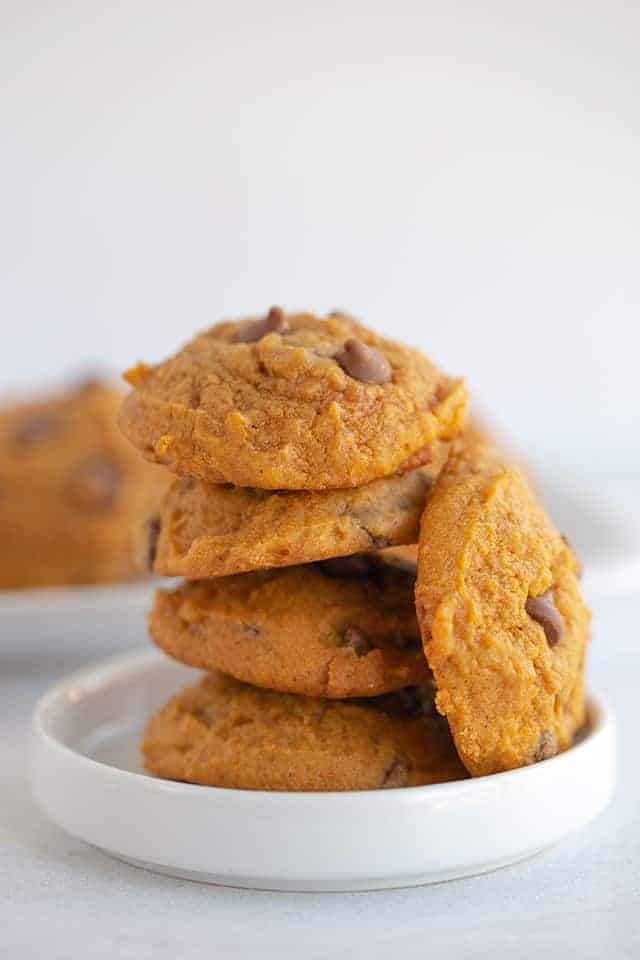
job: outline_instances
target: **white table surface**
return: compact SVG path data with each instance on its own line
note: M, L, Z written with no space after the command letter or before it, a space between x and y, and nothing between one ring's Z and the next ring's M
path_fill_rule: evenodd
M272 894L217 888L153 875L115 861L65 834L44 820L31 801L27 782L26 761L29 716L35 700L54 680L89 661L141 643L141 626L130 636L94 638L81 634L58 642L17 634L0 623L0 958L110 958L169 960L202 957L322 958L331 957L453 957L566 958L568 954L586 959L640 957L640 779L636 733L638 729L638 628L640 596L600 602L591 661L591 685L613 702L619 725L619 781L614 804L592 826L531 861L486 876L422 888L367 894ZM371 842L375 844L375 824L371 825Z

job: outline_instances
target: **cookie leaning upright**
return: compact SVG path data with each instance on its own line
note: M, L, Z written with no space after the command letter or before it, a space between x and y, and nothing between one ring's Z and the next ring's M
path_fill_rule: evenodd
M123 405L120 422L123 431L148 459L167 465L173 472L214 482L267 489L320 490L354 487L430 461L463 426L467 389L462 381L450 379L418 351L383 338L343 314L332 314L324 320L308 313L286 315L278 308L272 308L266 317L217 324L191 341L177 355L154 367L139 365L126 375L134 389Z
M482 775L506 770L544 759L568 747L585 720L584 679L585 656L590 632L590 616L579 589L577 560L534 497L519 469L506 465L494 448L472 442L458 445L435 486L422 518L416 598L425 651L436 681L438 710L447 717L460 757L471 774Z

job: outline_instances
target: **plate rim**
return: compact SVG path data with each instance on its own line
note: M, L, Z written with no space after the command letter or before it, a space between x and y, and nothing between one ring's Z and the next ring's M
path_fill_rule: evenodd
M118 674L151 664L172 663L171 658L155 648L145 645L86 665L62 677L43 693L34 706L31 722L31 737L45 743L49 749L61 752L67 759L93 769L98 776L117 778L152 792L178 793L187 797L238 798L252 803L259 799L272 805L323 801L333 803L349 800L372 804L387 802L390 791L381 789L342 791L275 791L201 785L169 780L113 766L89 756L65 743L47 728L45 714L55 701L64 696L67 688L84 683L95 688L103 685L109 677L117 678ZM404 798L422 799L427 790L429 797L448 797L473 790L476 796L480 790L493 790L498 786L548 774L551 765L567 764L610 735L615 737L616 728L614 715L606 699L591 691L587 693L587 708L590 718L590 728L580 740L565 751L542 762L483 776L427 785L398 788Z

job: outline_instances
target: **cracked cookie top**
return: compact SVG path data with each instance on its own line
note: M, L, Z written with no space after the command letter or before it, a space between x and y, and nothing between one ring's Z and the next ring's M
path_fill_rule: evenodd
M362 702L330 701L263 690L236 681L221 674L211 674L200 683L179 693L149 722L142 747L148 770L162 777L205 785L249 789L293 791L340 791L403 787L465 778L466 774L455 752L445 722L415 709L422 700L410 691Z
M472 775L495 773L548 758L568 747L585 720L584 671L591 619L578 584L579 566L566 541L554 527L518 469L510 466L496 450L480 442L469 442L455 450L432 491L422 520L416 598L425 651L436 681L438 709L447 717L460 756Z
M457 434L463 425L467 397L464 382L447 377L423 354L377 335L344 314L331 314L325 320L308 313L286 314L274 307L265 317L219 323L195 338L173 357L155 366L138 365L124 376L134 388L123 405L120 421L123 431L147 458L165 465L178 474L195 476L211 482L266 489L322 490L354 487L436 459L441 444Z
M429 682L430 674L420 640L413 598L415 575L415 549L394 549L388 555L358 555L321 563L183 584L173 591L158 590L150 619L151 636L162 649L184 663L207 670L218 669L248 683L280 691L333 698L376 695L409 685Z

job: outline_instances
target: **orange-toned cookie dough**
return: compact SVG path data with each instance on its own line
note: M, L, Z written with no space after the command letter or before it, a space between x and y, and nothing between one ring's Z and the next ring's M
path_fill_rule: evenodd
M446 377L424 354L379 336L341 313L322 319L309 313L287 314L273 307L266 317L220 323L193 339L177 355L153 367L140 364L125 375L134 389L124 402L120 420L123 431L148 459L164 464L175 473L260 489L317 490L354 487L439 458L442 444L461 432L468 398L464 382Z
M206 483L192 478L177 478L164 497L158 513L144 527L142 552L150 568L160 574L198 579L304 563L400 544L414 544L418 541L420 520L430 488L444 461L444 457L434 464L347 490L314 492L294 491L267 491Z
M433 716L428 699L425 707L420 688L412 688L378 699L361 702L329 701L262 690L238 682L221 674L213 674L174 697L148 724L142 747L148 771L165 778L212 786L285 791L346 791L411 786L464 778L466 774L456 754L444 721Z
M0 412L0 589L126 580L136 574L135 557L141 521L156 505L167 484L164 471L145 462L120 433L116 422L122 394L92 380L73 390L45 400L13 406Z
M179 661L208 670L221 670L240 680L279 691L333 698L373 696L409 685L429 683L431 676L422 647L413 599L415 572L408 549L405 556L392 555L388 562L381 556L360 555L316 564L184 584L172 591L158 590L150 618L150 632L157 645Z
M472 775L489 774L545 759L568 747L585 720L584 675L586 653L590 632L590 616L578 586L578 562L535 498L519 470L506 464L496 449L477 443L467 443L454 452L432 491L422 520L416 599L425 652L436 681L438 710L447 717L460 757Z

